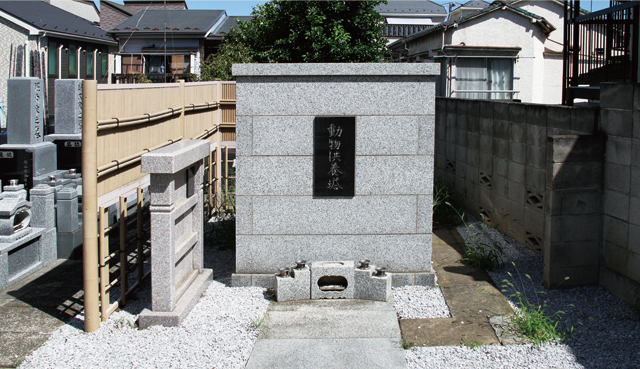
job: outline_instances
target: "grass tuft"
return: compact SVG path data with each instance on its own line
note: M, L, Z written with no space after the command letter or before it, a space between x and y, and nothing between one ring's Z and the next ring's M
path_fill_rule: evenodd
M521 290L525 290L524 280L516 267L518 277L517 279L509 272L510 279L503 280L503 292L510 293L509 298L513 300L520 311L515 313L514 317L511 321L510 326L518 333L528 338L539 347L542 343L549 342L562 342L571 337L573 330L573 326L566 325L564 318L565 312L560 310L550 315L547 312L548 308L547 301L539 298L546 293L543 291L537 291L535 295L535 301L530 300ZM525 274L526 279L533 285L533 282L529 274ZM565 280L570 279L567 276Z

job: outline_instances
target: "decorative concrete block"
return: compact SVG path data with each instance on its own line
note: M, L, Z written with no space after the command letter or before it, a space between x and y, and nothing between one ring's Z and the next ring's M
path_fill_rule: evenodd
M376 270L374 264L365 269L356 268L354 272L355 286L354 298L359 299L364 299L380 301L386 301L391 297L392 291L392 277L391 273L386 273L383 275L376 275Z
M82 134L82 111L83 103L82 98L83 94L82 85L83 80L77 79L57 79L55 82L55 130L56 134Z
M44 128L45 85L42 79L31 77L20 77L16 78L10 78L7 83L7 126L8 144L35 144L43 142L45 133Z
M416 282L415 280L415 285L421 286L432 287L436 285L436 276L434 272L430 272L428 273L416 273L415 276Z
M327 299L354 298L355 288L354 261L319 261L311 263L311 299Z
M278 275L275 277L276 281L276 300L280 302L285 301L307 299L311 299L311 271L308 265L301 268L291 268L291 275L283 276Z

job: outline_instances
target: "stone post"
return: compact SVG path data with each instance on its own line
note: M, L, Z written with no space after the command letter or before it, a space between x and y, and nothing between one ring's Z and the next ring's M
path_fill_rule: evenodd
M203 268L203 170L202 159L209 154L209 142L204 140L185 140L149 153L142 156L141 170L150 174L151 213L152 275L152 310L145 309L140 316L140 327L145 328L152 325L177 326L193 307L212 279L212 270Z
M76 188L70 187L62 187L57 192L57 210L56 215L57 223L58 257L63 258L67 258L71 257L75 249L82 244L83 232L79 226L78 207L78 193Z

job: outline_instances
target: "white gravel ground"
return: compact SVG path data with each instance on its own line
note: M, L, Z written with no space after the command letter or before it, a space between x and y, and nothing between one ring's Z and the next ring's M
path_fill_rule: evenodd
M438 318L446 318L451 316L449 308L439 287L407 286L401 287L393 288L393 296L394 306L397 312L399 319L415 319Z
M265 315L270 298L262 288L232 288L228 286L233 265L233 253L229 251L212 253L210 249L205 251L205 265L217 271L216 278L184 323L179 327L170 328L154 327L141 331L134 327L138 312L149 305L150 290L148 286L137 293L137 299L130 302L124 310L113 314L99 330L89 334L82 332L83 316L79 315L68 324L58 329L42 347L24 360L22 368L244 368L258 334L255 324ZM534 345L484 346L472 349L465 346L449 347L413 348L407 351L408 368L640 368L640 323L629 307L600 287L583 287L567 290L548 290L541 298L547 300L550 312L564 310L567 324L574 327L573 337L562 344L546 344L539 348ZM542 257L494 231L490 230L486 235L504 244L505 270L490 273L496 285L502 286L510 271L514 276L530 274L532 281L524 283L520 291L535 300L537 291L542 291ZM404 287L394 289L394 301L400 318L431 318L449 316L449 311L439 288ZM464 229L460 229L463 237L468 236Z
M531 301L547 302L549 314L563 310L565 325L574 327L572 337L560 344L531 345L485 346L472 349L465 346L450 347L414 348L406 352L409 368L588 368L640 368L640 322L629 306L600 287L584 287L562 290L545 290L542 284L543 257L496 231L489 228L486 234L487 241L497 241L504 245L503 256L505 264L504 270L489 273L496 285L502 287L505 279L511 279L508 272L514 276L520 292L526 294ZM463 227L457 227L463 238L468 239L470 233ZM476 230L482 227L478 220L472 219ZM515 309L513 299L508 299ZM509 298L510 292L505 293L505 297ZM526 278L526 274L530 275L531 279Z
M95 333L83 333L83 314L79 315L53 333L50 339L39 349L24 359L20 368L214 368L244 368L251 352L259 331L256 327L266 312L270 299L263 289L255 287L245 288L232 288L227 286L234 264L234 256L231 250L215 252L205 249L205 267L214 268L215 279L180 327L167 328L156 326L140 331L135 325L138 313L150 305L150 282L136 294L137 299L130 301L124 310L112 314Z

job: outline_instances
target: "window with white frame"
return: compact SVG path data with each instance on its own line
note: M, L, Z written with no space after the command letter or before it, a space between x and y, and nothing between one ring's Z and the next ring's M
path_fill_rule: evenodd
M451 97L467 98L472 99L513 99L513 72L514 60L511 58L477 58L457 58L456 63L455 87Z

